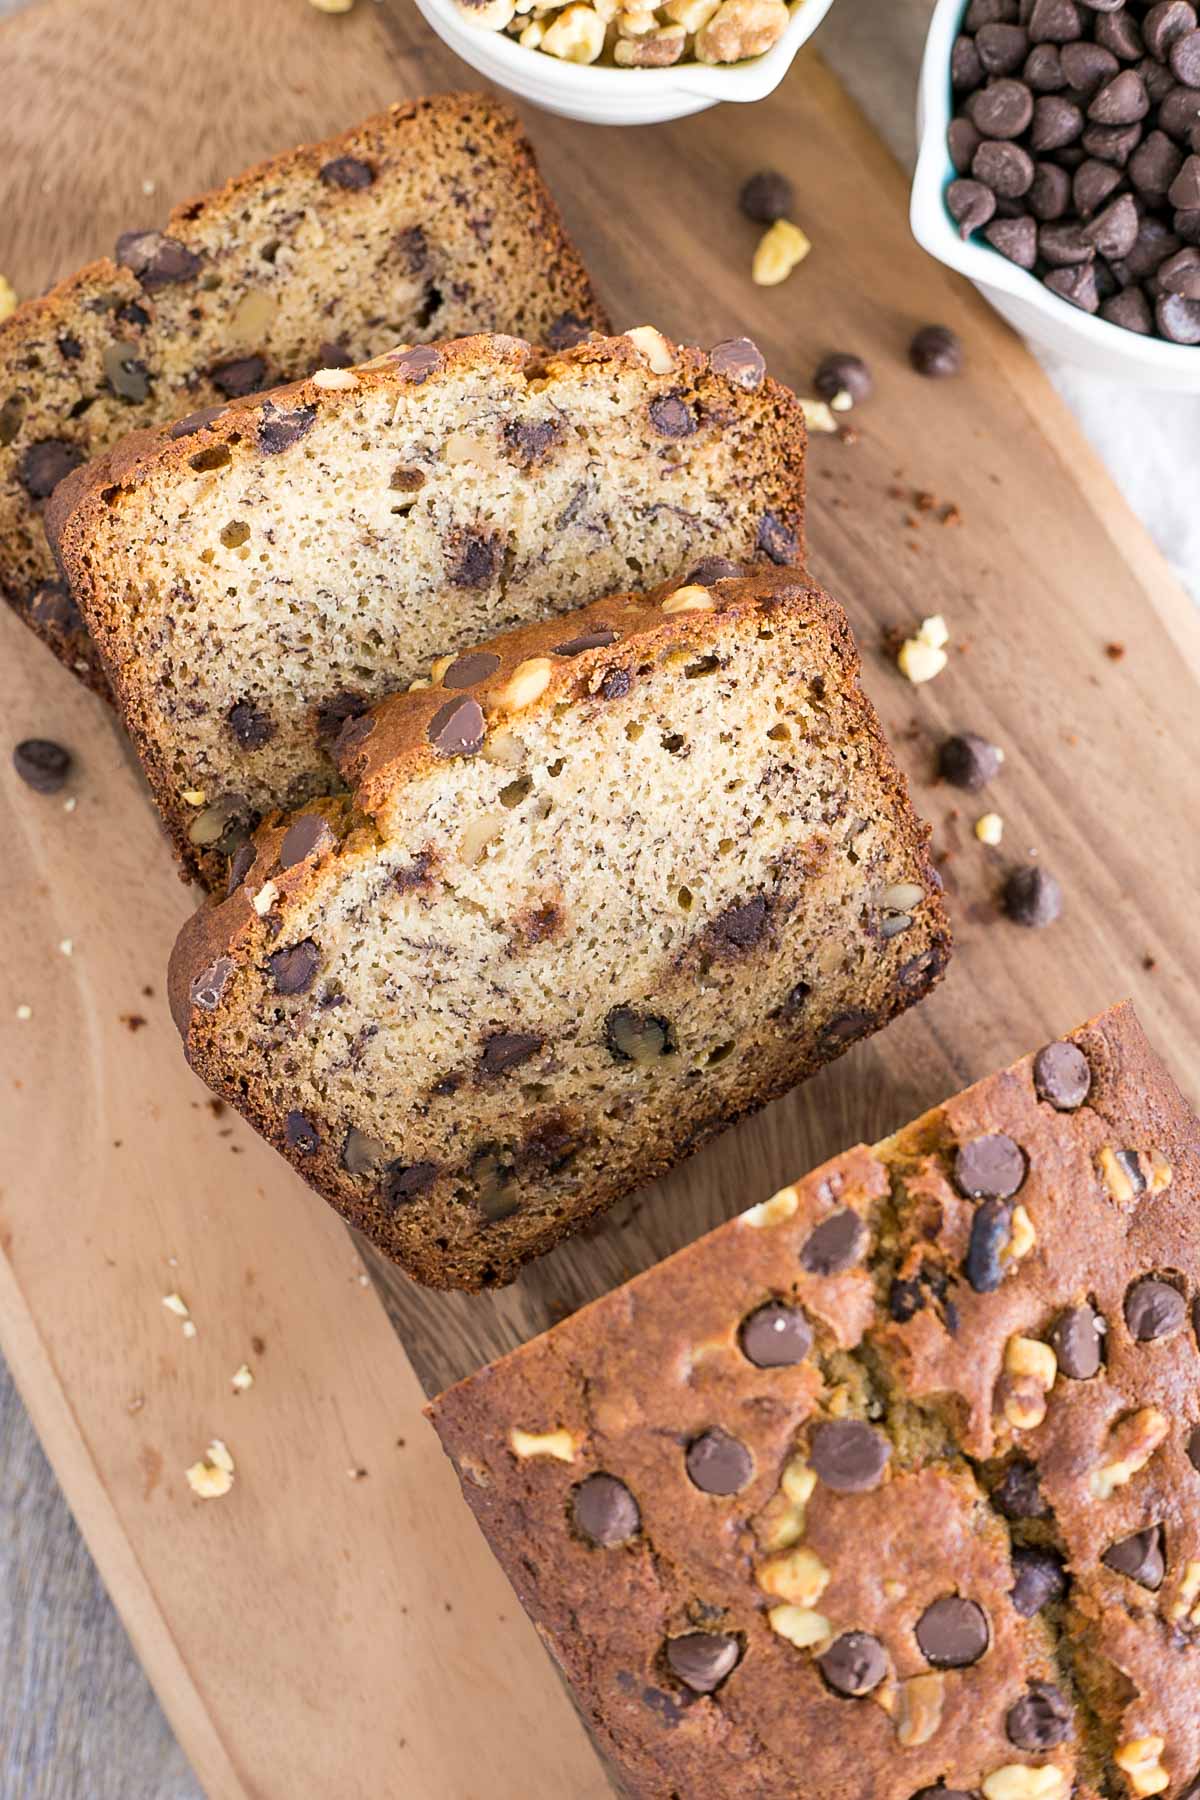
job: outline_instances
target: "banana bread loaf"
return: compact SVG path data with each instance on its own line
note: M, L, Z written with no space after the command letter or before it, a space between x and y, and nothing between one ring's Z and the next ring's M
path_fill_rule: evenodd
M697 1800L1107 1800L1200 1792L1200 1236L1200 1127L1125 1005L958 1096L872 1150L856 1147L442 1396L430 1410L478 1520L632 1795Z
M355 792L267 825L230 874L238 886L185 927L170 964L171 1003L193 1067L386 1254L428 1285L470 1288L510 1280L520 1267L623 1193L644 1184L739 1115L782 1092L921 996L942 973L949 933L921 827L858 680L858 660L841 609L795 574L775 572L636 598L619 596L466 652L437 670L437 685L397 696L343 730L339 756Z
M561 346L607 325L513 111L481 94L451 94L396 106L339 137L277 157L172 213L164 231L126 232L113 253L23 306L0 329L0 591L54 649L94 686L103 687L102 673L66 589L57 581L40 520L45 500L60 477L133 430L306 375L318 368L362 361L396 344L494 329Z
M235 408L202 425L129 442L58 490L49 519L63 565L110 671L119 703L172 836L188 870L223 879L223 857L270 807L295 807L337 782L328 748L345 718L425 672L436 657L533 618L674 577L705 557L799 559L803 495L803 418L795 398L766 377L761 355L744 339L705 352L677 347L648 328L546 354L514 338L491 336L391 353L359 371L339 370Z

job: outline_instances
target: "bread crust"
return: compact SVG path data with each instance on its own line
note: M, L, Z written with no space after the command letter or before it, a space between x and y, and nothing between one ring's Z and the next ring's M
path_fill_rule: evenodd
M234 220L280 185L313 180L317 194L330 195L317 181L320 169L340 158L390 159L420 156L432 128L467 131L505 165L506 206L524 214L530 244L537 246L539 272L528 271L523 305L540 306L550 324L557 317L576 321L580 329L606 331L610 325L584 266L566 234L559 209L541 177L534 152L516 113L507 103L479 93L454 92L396 104L340 134L297 147L260 162L206 194L179 202L167 218L163 232L188 248L199 248L215 221ZM0 327L0 399L22 379L27 357L65 337L100 296L140 305L147 297L131 269L102 257L20 306ZM50 554L21 557L14 535L8 547L0 543L0 593L54 653L96 692L108 698L109 686L103 665L82 623L73 617L62 596L42 592L54 579ZM64 420L62 435L89 458L110 448L112 433L97 442L87 413ZM173 418L218 395L210 385L194 397L172 388L168 408L157 407L158 417ZM0 449L0 491L2 495L4 451Z

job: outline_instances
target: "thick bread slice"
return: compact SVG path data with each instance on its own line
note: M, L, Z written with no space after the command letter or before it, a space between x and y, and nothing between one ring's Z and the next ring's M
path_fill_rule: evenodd
M45 498L59 477L127 434L235 395L265 389L329 365L358 363L397 343L497 330L560 346L608 326L512 109L480 94L450 94L396 106L336 138L283 154L172 212L164 233L131 231L118 243L114 261L101 259L21 308L0 328L0 592L85 680L103 690L104 675L51 560L40 521Z
M343 1215L424 1283L472 1289L506 1280L621 1194L643 1185L740 1115L778 1095L923 995L943 971L949 931L925 837L858 677L859 661L841 608L794 573L774 572L640 598L620 595L461 655L432 687L397 696L344 730L339 752L355 793L264 825L232 896L201 911L179 937L170 968L172 1007L194 1069L248 1118Z
M49 519L63 566L107 664L125 721L186 869L217 885L228 855L268 809L295 806L338 785L328 749L344 719L426 672L438 656L532 619L676 576L712 554L741 560L765 553L788 564L801 558L804 422L796 399L766 377L761 356L745 339L705 352L674 346L648 328L553 354L506 336L479 337L387 355L365 369L336 372L233 408L197 428L126 441L98 466L69 478L56 494Z

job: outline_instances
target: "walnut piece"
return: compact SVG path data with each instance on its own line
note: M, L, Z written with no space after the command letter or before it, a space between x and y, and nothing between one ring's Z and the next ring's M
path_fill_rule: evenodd
M664 67L673 65L681 59L685 45L686 33L682 25L672 25L633 39L620 38L614 48L614 60L621 67Z
M204 1457L185 1471L186 1480L194 1493L205 1499L222 1497L230 1492L234 1481L234 1462L223 1440L215 1439L210 1442Z
M603 50L605 39L605 24L592 6L576 3L563 8L544 32L541 46L542 50L563 60L578 64L590 64L596 62Z
M711 64L731 63L762 54L774 46L784 34L789 20L788 8L784 0L725 0L696 35L696 55L700 61Z

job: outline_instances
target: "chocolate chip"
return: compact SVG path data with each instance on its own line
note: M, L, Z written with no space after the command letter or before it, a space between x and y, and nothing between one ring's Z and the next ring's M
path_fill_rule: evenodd
M1152 56L1162 63L1168 61L1173 43L1197 29L1197 15L1195 9L1185 0L1161 0L1161 3L1153 5L1146 14L1142 23L1142 33L1146 48Z
M82 357L83 349L81 342L71 334L65 334L56 340L58 350L64 361L71 362L77 361Z
M1106 1328L1103 1318L1087 1303L1066 1309L1058 1318L1051 1332L1050 1342L1055 1351L1060 1372L1071 1380L1089 1380L1097 1374L1102 1366L1104 1341Z
M930 325L919 330L912 339L909 348L909 359L914 370L924 377L936 379L954 376L961 372L964 362L963 347L957 335L946 326Z
M851 353L837 352L825 356L816 369L813 380L813 387L816 394L827 402L834 400L841 394L847 394L855 405L869 399L873 389L873 380L868 366L862 358Z
M415 385L423 385L433 373L441 368L443 360L441 352L435 346L423 345L393 353L391 360L396 371L405 381Z
M327 750L336 745L340 756L347 749L346 730L351 723L359 727L364 737L374 728L374 719L363 716L368 706L367 698L362 693L344 690L319 703L315 712L315 728L319 740Z
M995 20L980 28L974 39L976 49L983 71L990 76L999 77L1014 75L1024 64L1030 49L1028 34L1021 25Z
M757 548L763 552L777 565L792 565L799 561L799 545L794 531L771 511L763 513L757 535Z
M384 1169L380 1193L380 1199L386 1210L393 1212L428 1190L435 1180L439 1171L437 1163L425 1160L406 1165L398 1160L388 1164Z
M709 947L718 954L740 954L755 948L762 940L768 928L769 910L766 899L761 896L756 896L747 901L737 903L726 908L710 923L705 934Z
M1139 124L1124 126L1108 126L1091 122L1081 138L1081 146L1088 155L1124 168L1141 139L1142 132Z
M318 1129L304 1113L298 1110L292 1110L287 1113L285 1121L285 1141L288 1147L304 1155L314 1154L319 1147L320 1139Z
M1157 271L1156 284L1160 294L1183 295L1190 299L1200 299L1200 249L1190 245L1164 261Z
M819 1423L812 1434L809 1453L811 1465L820 1480L834 1491L852 1493L869 1491L879 1486L891 1454L891 1444L881 1431L862 1421L850 1419L838 1419Z
M761 386L766 374L765 359L755 343L746 336L723 341L712 348L709 354L710 367L714 373L729 380L746 391L755 391Z
M1156 303L1155 316L1160 333L1170 341L1191 345L1200 343L1200 302L1177 295L1160 296Z
M1011 1212L1005 1200L990 1199L983 1202L977 1210L972 1221L965 1267L967 1278L972 1288L979 1293L993 1292L1002 1284L1005 1272L1001 1254L1011 1242Z
M973 90L979 86L984 78L983 64L973 38L960 34L954 41L951 51L950 70L952 88L957 91Z
M1010 1742L1026 1752L1039 1753L1055 1747L1071 1736L1073 1728L1073 1714L1071 1706L1058 1688L1048 1682L1036 1681L1031 1683L1025 1694L1010 1708L1006 1716L1006 1732Z
M750 1452L743 1443L719 1427L714 1427L691 1441L687 1448L685 1461L688 1475L694 1485L703 1492L721 1496L737 1493L749 1483L754 1473L754 1462Z
M1100 305L1099 316L1126 329L1148 336L1153 330L1153 317L1144 295L1139 288L1126 288Z
M584 341L591 335L592 326L578 315L572 312L564 312L551 323L546 332L546 342L548 347L557 350L567 349Z
M793 1366L803 1361L812 1346L812 1331L804 1312L798 1307L777 1300L766 1303L748 1315L740 1326L739 1341L743 1355L758 1368L767 1368Z
M974 155L982 140L982 135L970 121L963 116L952 121L947 132L947 144L953 166L960 176L969 173Z
M21 459L18 471L19 478L32 500L47 499L58 483L86 460L84 451L78 446L59 439L44 439L28 446Z
M286 870L302 862L315 853L323 852L335 845L336 837L328 821L320 813L305 813L295 819L285 832L279 851L280 868Z
M1183 153L1162 131L1154 130L1149 133L1130 158L1128 166L1129 178L1136 189L1146 198L1162 200L1183 166Z
M1055 163L1040 162L1035 165L1035 176L1026 198L1028 209L1039 221L1053 221L1061 218L1068 210L1071 203L1071 179L1067 171Z
M1077 1045L1068 1041L1057 1041L1046 1046L1036 1054L1033 1066L1034 1086L1039 1097L1061 1111L1073 1111L1083 1104L1089 1094L1091 1086L1091 1071L1087 1059Z
M454 586L462 588L476 588L489 585L499 573L503 558L503 548L501 538L496 533L459 530L452 534L453 556L447 561L447 577Z
M452 689L461 689L491 678L501 666L501 658L492 652L479 651L462 654L451 664L442 677L442 687Z
M1200 29L1177 36L1171 46L1168 59L1172 71L1180 82L1193 89L1200 88Z
M1060 48L1051 44L1040 44L1031 47L1022 70L1022 78L1034 93L1056 93L1071 85L1063 72Z
M877 1022L874 1015L862 1009L853 1009L836 1015L821 1027L819 1035L822 1049L839 1050L857 1041L874 1029Z
M227 897L236 891L244 882L255 862L257 853L253 842L247 841L238 848L230 860L227 878Z
M1156 1591L1161 1585L1165 1575L1164 1535L1162 1525L1154 1525L1115 1543L1103 1553L1101 1560L1106 1567L1151 1591Z
M828 1217L812 1231L800 1252L800 1264L807 1273L828 1276L845 1271L860 1261L867 1242L866 1226L857 1212L850 1208L843 1208Z
M480 1061L481 1070L486 1075L496 1075L501 1074L527 1061L543 1048L544 1038L535 1034L500 1032L491 1035L485 1041Z
M1023 1152L1012 1138L1001 1132L978 1137L959 1146L955 1155L954 1180L961 1193L972 1199L995 1198L1009 1198L1017 1192L1025 1178L1026 1160Z
M184 416L171 426L167 434L168 438L173 441L188 437L207 427L224 414L227 409L223 403L215 403Z
M740 1657L740 1647L737 1638L724 1634L695 1632L667 1640L666 1659L673 1673L693 1692L707 1694L717 1689L737 1664Z
M1014 1609L1023 1618L1034 1617L1048 1604L1062 1598L1068 1586L1063 1559L1051 1552L1038 1548L1016 1547L1011 1554L1014 1580L1010 1595Z
M946 190L946 206L959 227L960 235L964 240L991 220L996 210L996 196L982 183L973 179L959 179L952 182Z
M714 556L701 560L684 578L684 585L696 584L710 587L720 580L744 578L746 571L742 565L724 557Z
M268 400L262 406L258 428L258 445L264 455L274 455L286 451L304 438L314 425L317 417L317 408L315 404L289 410L278 408Z
M276 990L279 994L291 996L306 992L313 982L320 962L320 953L315 942L309 938L275 952L267 957L267 965Z
M1011 219L1003 218L995 220L984 229L984 236L994 248L1017 266L1032 271L1037 259L1037 228L1033 218L1026 216Z
M219 1003L225 988L234 971L232 958L222 956L193 979L189 988L189 998L192 1005L204 1011L214 1011Z
M1172 1336L1182 1328L1186 1320L1186 1302L1179 1290L1168 1282L1152 1277L1146 1277L1133 1284L1125 1295L1124 1314L1129 1331L1136 1341L1144 1343L1158 1341Z
M695 418L691 410L679 394L671 394L655 398L648 406L648 414L652 427L657 434L670 439L681 439L694 434L697 427Z
M564 657L572 657L597 648L607 647L619 640L620 633L606 626L601 626L596 629L553 647L553 654Z
M222 394L230 398L242 397L255 393L267 385L268 366L264 357L256 354L229 360L211 369L210 376L213 383Z
M1136 203L1131 195L1126 194L1119 197L1084 228L1082 234L1084 241L1094 246L1101 255L1110 259L1118 259L1126 256L1135 244L1138 232L1139 218Z
M1093 96L1088 106L1088 117L1100 125L1127 125L1142 120L1149 110L1150 103L1143 82L1134 69L1124 69L1102 85Z
M989 1646L990 1630L986 1614L974 1601L955 1595L948 1595L932 1603L922 1614L916 1625L916 1638L926 1660L935 1668L961 1668L971 1666L981 1658Z
M1011 140L1019 137L1030 124L1034 111L1034 101L1030 89L1022 82L1006 78L992 81L986 86L976 90L966 105L968 114L985 139Z
M1160 221L1152 216L1142 218L1137 241L1132 250L1116 269L1119 279L1127 283L1139 282L1151 278L1163 260L1181 247L1181 240Z
M585 1478L573 1491L571 1501L572 1520L578 1532L599 1547L610 1548L627 1542L638 1534L641 1524L640 1509L629 1488L619 1479L604 1472L597 1472Z
M1032 185L1035 173L1035 166L1032 158L1026 150L1017 144L986 139L979 145L972 162L972 175L1000 197L1006 199L1016 199L1025 194Z
M117 241L114 256L115 261L131 270L147 292L192 278L200 267L201 258L177 240L156 231L134 231L122 234Z
M739 196L739 206L746 217L758 223L769 224L791 215L795 205L795 192L792 182L778 171L766 170L752 175L742 186Z
M663 1018L639 1013L627 1006L611 1009L606 1018L604 1033L606 1048L615 1060L646 1064L674 1052L675 1045L670 1024Z
M248 750L257 750L266 745L275 734L276 728L267 711L247 701L234 703L227 715L227 722L239 747Z
M325 340L318 347L316 358L312 366L314 372L321 369L353 367L355 358L345 346L337 342Z
M375 179L375 173L370 164L360 159L344 156L331 160L319 169L319 178L323 184L347 190L362 190L370 187Z
M46 581L39 584L25 603L29 619L38 627L53 633L70 634L84 630L78 610L62 582Z
M1145 45L1139 25L1127 10L1122 10L1101 14L1096 20L1095 29L1096 43L1121 61L1137 63L1144 55Z
M66 782L72 763L71 753L55 741L32 738L17 743L12 754L13 768L24 783L39 794L51 795L60 791Z
M550 447L559 441L561 432L558 422L553 420L520 421L509 424L505 429L505 440L514 450L527 468L543 456Z
M952 736L943 743L939 753L939 774L954 786L975 793L996 777L1004 761L1001 751L981 736L968 732Z
M1018 1456L1009 1462L991 1496L993 1503L1005 1518L1013 1521L1044 1517L1050 1511L1041 1494L1038 1471L1030 1461Z
M1118 59L1112 52L1090 41L1080 40L1063 46L1059 53L1060 66L1066 87L1087 101L1107 82L1119 73Z
M1056 879L1040 866L1027 866L1014 871L1007 880L1003 894L1003 906L1008 917L1015 923L1027 928L1044 928L1058 919L1062 911L1062 890ZM1067 274L1075 271L1057 271L1056 274Z
M486 732L485 717L476 699L464 698L447 701L435 713L426 728L426 738L438 755L450 757L476 754L482 747Z
M1036 0L1026 26L1032 43L1047 42L1065 44L1084 35L1079 11L1073 0Z
M1041 96L1034 105L1030 143L1034 151L1043 152L1060 148L1074 141L1084 130L1084 115L1079 107L1061 95Z
M601 680L599 692L604 700L614 700L622 698L629 692L632 686L632 674L627 668L616 668L608 671Z
M1192 154L1185 159L1168 189L1168 199L1174 208L1185 211L1200 208L1200 155Z
M879 1638L862 1631L851 1631L841 1635L817 1659L817 1665L827 1685L837 1694L851 1698L857 1698L867 1695L877 1688L887 1673L887 1657Z

